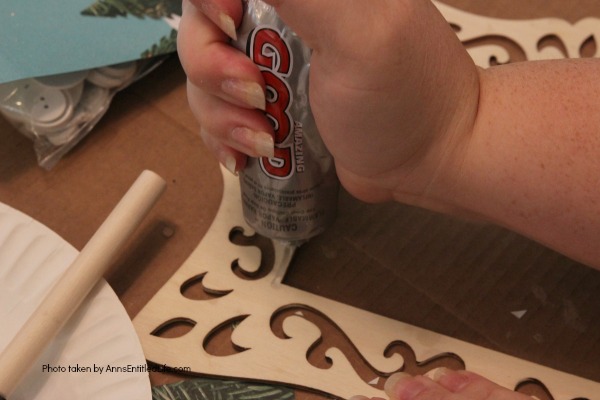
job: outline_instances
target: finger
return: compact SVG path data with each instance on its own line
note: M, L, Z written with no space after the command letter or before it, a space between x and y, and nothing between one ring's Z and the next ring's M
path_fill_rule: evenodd
M244 169L247 161L247 156L242 153L222 144L220 141L216 140L212 134L201 127L200 135L205 145L216 157L219 162L228 170L235 175L240 171Z
M378 397L371 397L371 398L361 395L356 395L349 398L347 399L350 400L385 400L385 399Z
M451 400L452 395L449 391L430 379L423 376L413 376L403 373L396 373L387 379L384 386L384 390L391 400L427 400L431 399L442 400ZM452 400L462 400L455 397Z
M228 103L217 97L207 94L188 83L188 100L192 111L204 130L211 133L214 139L229 147L252 157L274 157L274 143L272 127L261 111L240 108Z
M193 82L195 86L207 92L220 97L239 106L250 108L264 109L266 104L263 78L256 66L241 52L231 47L225 34L201 12L192 5L188 3L184 10L178 31L178 53L183 67L189 79Z
M531 397L515 392L496 384L489 380L477 374L467 371L455 371L441 367L435 374L434 379L440 386L453 393L462 395L466 399L482 399L484 398L496 400L531 400Z
M435 381L423 376L410 377L410 375L401 373L390 376L386 382L384 388L387 395L393 400L427 400L431 399L442 400L477 400L481 399L492 400L531 400L531 398L522 394L514 392L498 385L480 376L470 372L445 370L444 372L436 374Z
M203 13L226 34L232 39L237 40L236 29L241 21L242 15L242 4L240 0L183 0L183 5L184 11L191 5Z

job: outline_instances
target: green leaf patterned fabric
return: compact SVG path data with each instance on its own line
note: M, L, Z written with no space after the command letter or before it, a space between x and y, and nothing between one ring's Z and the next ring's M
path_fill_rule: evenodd
M283 386L272 386L264 384L245 383L245 382L198 378L165 385L152 388L153 400L295 400L294 390Z

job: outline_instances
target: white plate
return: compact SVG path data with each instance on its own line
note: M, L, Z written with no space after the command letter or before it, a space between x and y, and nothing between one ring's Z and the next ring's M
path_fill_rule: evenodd
M141 346L130 319L118 298L107 283L102 280L49 346L38 361L34 362L10 400L50 400L54 399L91 400L147 400L152 397L148 373L143 369L146 363ZM77 250L48 228L22 213L0 203L0 321L2 328L0 335L0 350L5 348L56 281L78 254ZM121 372L106 372L107 365L121 368ZM82 369L90 368L91 372L74 372L78 367ZM103 367L104 372L100 374L94 367ZM45 365L54 369L48 371Z

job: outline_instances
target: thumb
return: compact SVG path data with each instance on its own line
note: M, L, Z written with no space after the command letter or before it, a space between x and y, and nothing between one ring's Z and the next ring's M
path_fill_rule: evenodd
M307 46L315 50L323 46L324 42L332 39L338 30L338 21L340 21L340 11L344 9L344 4L348 1L332 0L261 0L265 3L273 6L281 18L296 34L300 36Z

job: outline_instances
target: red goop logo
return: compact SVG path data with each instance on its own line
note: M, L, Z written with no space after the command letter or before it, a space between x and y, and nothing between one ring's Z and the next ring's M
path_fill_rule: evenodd
M261 169L270 177L277 179L285 179L291 177L294 170L293 166L292 145L288 139L293 132L294 126L289 110L292 102L291 90L285 78L289 77L292 67L292 54L287 43L280 32L269 27L258 27L252 31L248 43L247 54L260 69L266 84L267 101L266 106L266 114L274 128L275 154L273 158L260 158Z

